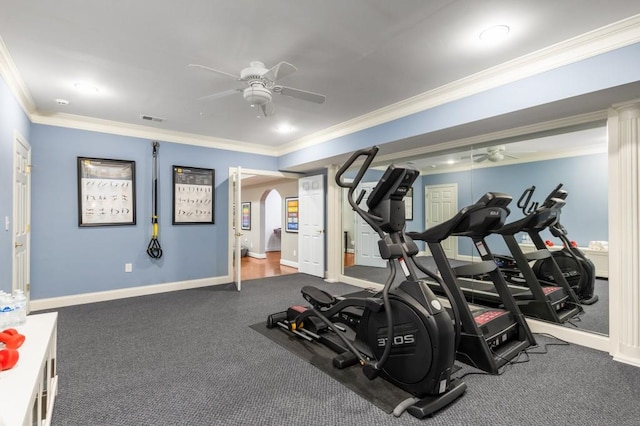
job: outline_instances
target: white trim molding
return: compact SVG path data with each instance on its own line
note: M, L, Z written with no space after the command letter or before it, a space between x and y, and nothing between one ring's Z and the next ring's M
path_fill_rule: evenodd
M640 267L640 192L640 99L631 102L615 105L611 109L608 123L609 141L609 241L610 331L610 352L614 359L635 365L640 365Z
M526 320L530 328L533 333L546 334L570 343L588 347L605 352L609 352L610 345L608 336L588 331L579 330L543 321L527 318Z
M55 309L63 307L114 300L132 297L143 296L181 290L191 289L232 283L232 276L223 276L176 282L126 288L114 290L88 293L57 297L31 300L30 303L31 312L48 309Z
M285 259L281 259L280 262L281 265L290 267L298 269L300 263L291 261Z

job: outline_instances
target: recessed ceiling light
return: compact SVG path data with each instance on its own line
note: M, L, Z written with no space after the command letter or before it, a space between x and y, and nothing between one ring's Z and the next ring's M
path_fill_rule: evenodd
M290 125L285 123L278 125L278 132L283 133L289 133L293 131L295 129Z
M69 103L69 101L64 99L55 99L55 102L59 105L68 105Z
M99 92L99 88L91 84L85 83L79 82L81 83L76 83L74 84L74 88L79 91L86 94L94 94Z
M482 31L479 35L480 40L489 42L493 41L497 41L502 39L506 37L510 31L510 27L505 25L496 25L486 29Z
M455 163L455 160L451 159L447 161L447 164L451 165Z

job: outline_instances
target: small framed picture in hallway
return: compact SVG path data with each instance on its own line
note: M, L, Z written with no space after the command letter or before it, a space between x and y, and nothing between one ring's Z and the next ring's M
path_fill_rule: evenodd
M251 202L242 202L241 205L241 229L244 230L251 230Z
M298 197L292 197L290 198L285 198L285 218L286 226L285 231L297 233L299 228L298 203Z

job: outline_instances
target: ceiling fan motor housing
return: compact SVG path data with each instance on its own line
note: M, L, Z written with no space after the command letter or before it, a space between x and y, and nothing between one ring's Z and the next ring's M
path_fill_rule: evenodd
M272 101L272 96L270 90L261 85L253 85L244 89L243 94L244 99L252 105L260 106L268 103Z

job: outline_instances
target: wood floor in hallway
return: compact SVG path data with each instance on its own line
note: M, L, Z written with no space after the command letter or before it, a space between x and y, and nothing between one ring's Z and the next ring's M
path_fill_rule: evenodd
M247 256L241 258L242 280L247 280L282 275L295 273L299 272L297 268L285 266L280 264L281 252L266 252L266 259L260 259ZM345 253L344 258L344 262L345 268L354 264L354 255L351 253Z
M265 260L246 256L241 259L241 276L242 280L247 280L274 276L297 273L299 269L286 266L280 264L281 252L267 252Z

